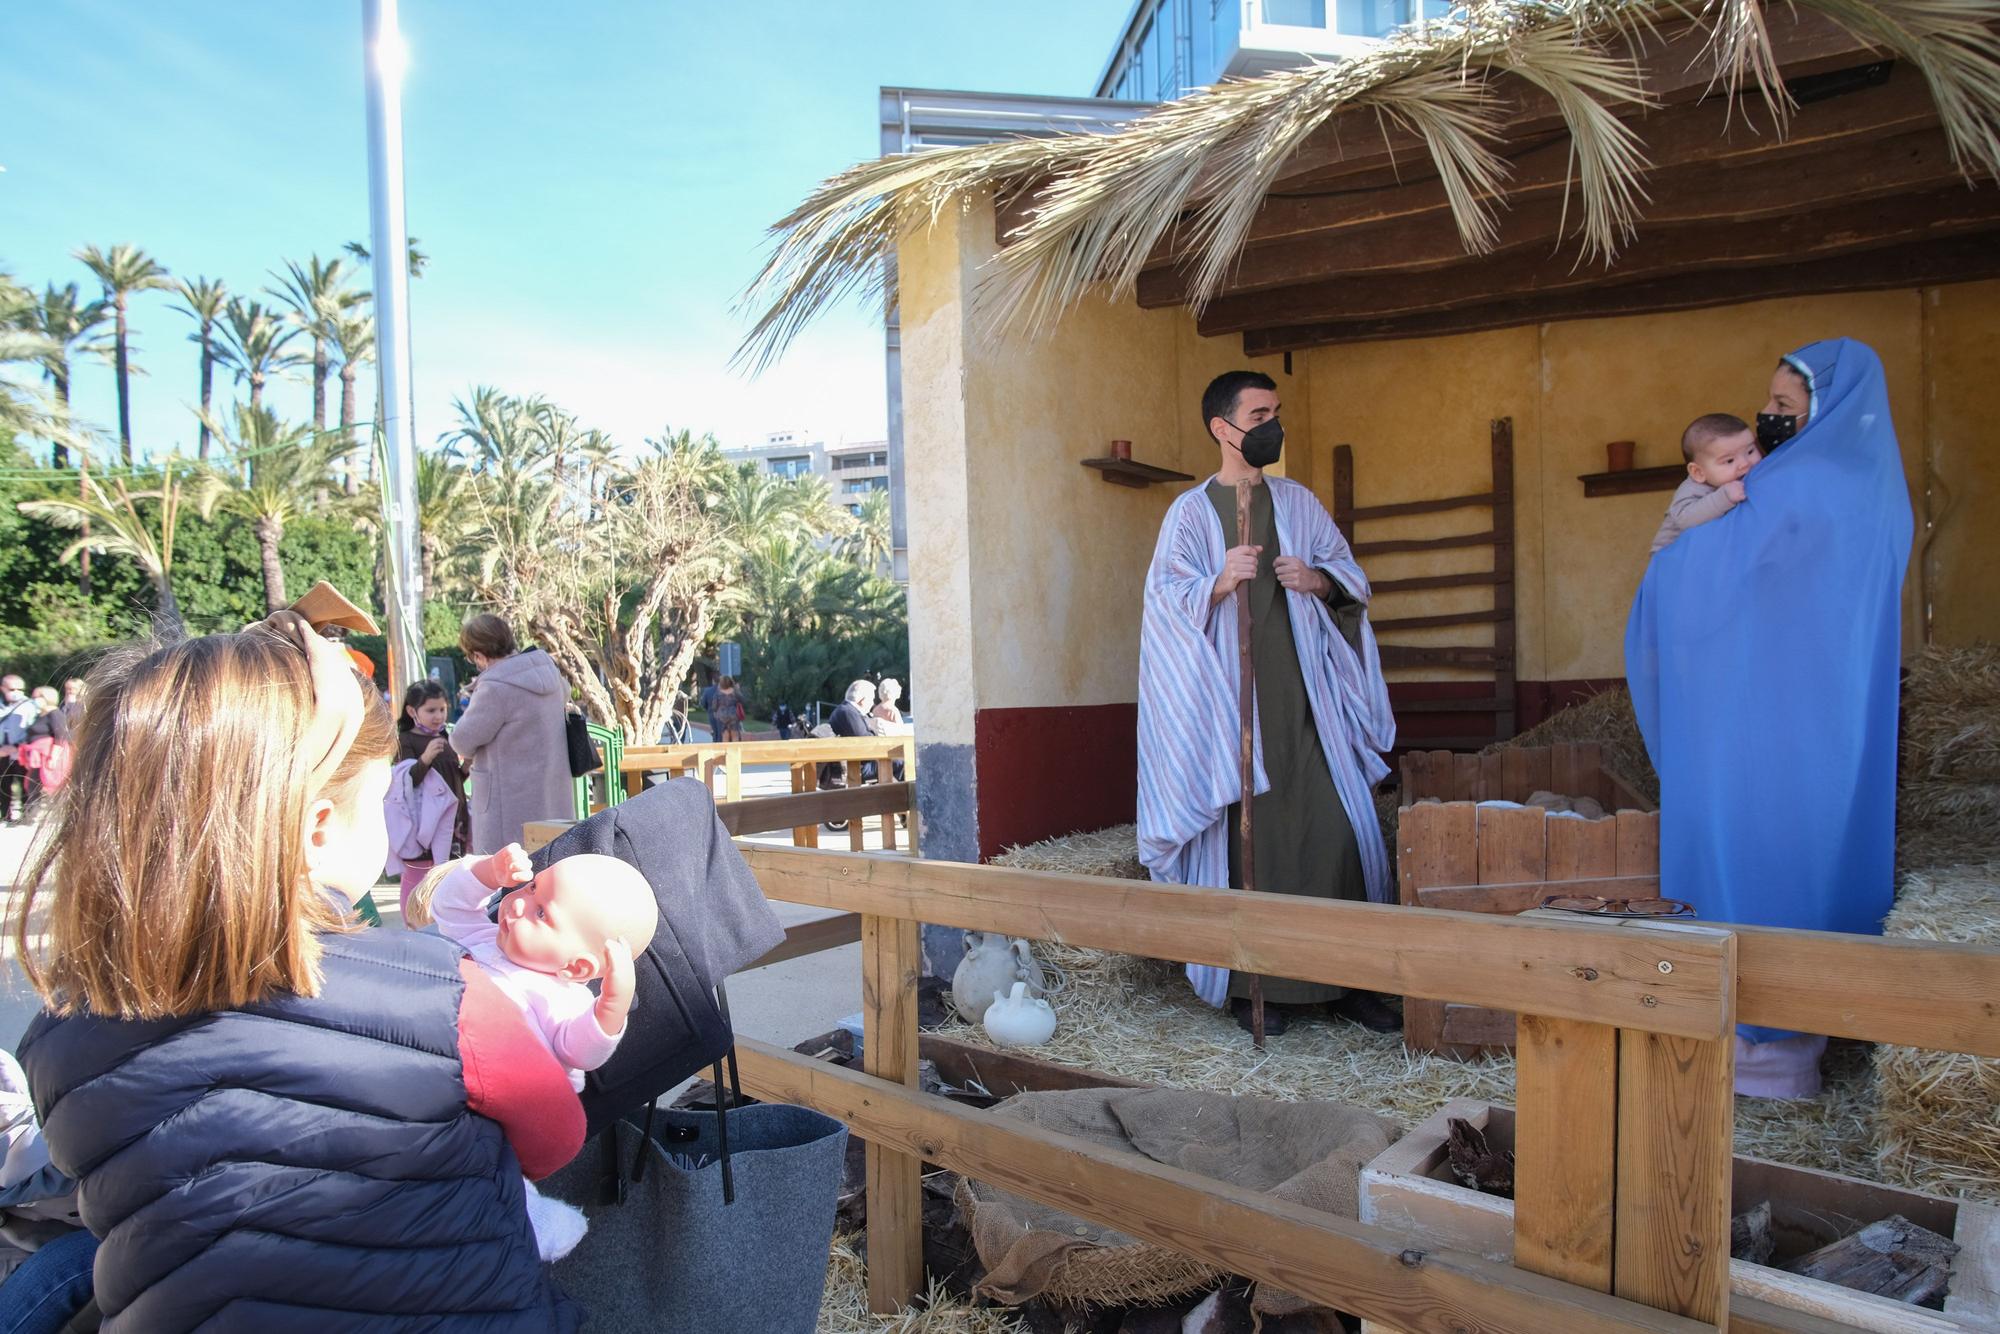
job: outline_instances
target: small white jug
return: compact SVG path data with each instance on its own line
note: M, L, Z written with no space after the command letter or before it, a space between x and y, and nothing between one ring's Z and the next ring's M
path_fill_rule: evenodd
M1016 981L1008 997L995 992L993 1002L987 1009L984 1019L985 1032L997 1044L1003 1046L1039 1046L1049 1041L1056 1027L1056 1015L1047 1001L1027 996L1027 982Z

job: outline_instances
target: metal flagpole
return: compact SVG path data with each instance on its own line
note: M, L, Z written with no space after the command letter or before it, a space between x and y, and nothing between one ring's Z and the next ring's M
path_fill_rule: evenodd
M423 633L417 522L409 309L408 241L405 214L402 124L402 81L406 56L398 19L398 0L363 0L371 228L383 459L382 478L390 687L397 695L426 673Z

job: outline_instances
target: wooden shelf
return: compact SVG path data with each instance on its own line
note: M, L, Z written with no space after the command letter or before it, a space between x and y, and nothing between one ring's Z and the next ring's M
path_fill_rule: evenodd
M1668 466L1580 475L1579 479L1584 485L1586 498L1674 490L1689 476L1684 465Z
M1082 460L1082 465L1098 471L1105 481L1119 485L1136 488L1143 488L1156 483L1195 480L1192 475L1125 459L1102 457Z

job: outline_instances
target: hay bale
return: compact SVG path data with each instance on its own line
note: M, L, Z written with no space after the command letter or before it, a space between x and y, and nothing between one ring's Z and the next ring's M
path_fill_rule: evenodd
M1903 683L1900 755L1903 781L1908 785L1942 780L2000 782L2000 645L1985 643L1959 648L1928 647L1909 663Z
M1092 832L1080 832L1027 845L1011 846L991 861L993 865L1066 874L1145 880L1149 877L1138 855L1136 825L1128 824Z
M1544 747L1559 743L1595 742L1601 747L1602 763L1650 802L1658 804L1659 782L1638 727L1629 692L1621 686L1596 693L1554 714L1516 737L1484 748L1483 755L1521 748Z
M2000 1203L2000 1060L1892 1046L1876 1048L1874 1065L1881 1098L1875 1118L1883 1167L1904 1184ZM1905 875L1895 908L1884 922L1886 935L2000 947L2000 858L1964 866L1933 868Z

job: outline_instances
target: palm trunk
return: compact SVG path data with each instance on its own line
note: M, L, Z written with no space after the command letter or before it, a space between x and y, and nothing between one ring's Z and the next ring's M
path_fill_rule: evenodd
M351 449L355 441L353 429L355 422L356 371L352 362L343 362L339 372L341 382L340 423L343 440ZM351 453L344 461L344 492L350 496L358 493L358 481Z
M171 583L171 575L164 572L152 577L156 595L156 618L159 628L166 631L171 638L179 638L184 634L185 626Z
M315 336L313 362L313 419L316 432L322 433L326 430L327 382L329 371L325 340Z
M214 358L211 339L212 324L204 322L201 329L200 390L200 401L202 412L202 420L199 431L198 458L205 463L209 453L211 434L206 423L211 407Z
M268 615L287 606L284 572L279 557L279 547L283 529L280 523L268 517L255 519L253 529L259 548Z
M91 555L87 542L90 532L87 516L80 525L80 535L87 543L81 548L79 558L79 594L87 600L91 595ZM80 497L88 498L88 473L89 459L86 451L80 462L79 471Z
M123 462L128 468L134 464L130 424L128 336L126 296L121 292L115 295L115 370L117 385L120 437Z
M61 421L67 423L69 415L69 373L66 359L56 364L50 372ZM52 464L56 470L65 470L68 466L68 450L66 444L59 439L52 442Z
M265 377L261 371L254 371L250 376L251 391L249 405L253 412L258 410L261 406Z

